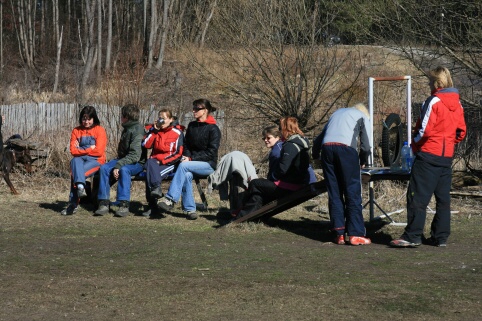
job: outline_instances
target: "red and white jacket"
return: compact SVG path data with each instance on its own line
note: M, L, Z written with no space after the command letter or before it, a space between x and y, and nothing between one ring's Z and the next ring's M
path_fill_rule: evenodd
M438 157L442 157L451 162L454 155L455 144L463 140L466 135L466 126L463 108L460 102L458 90L454 88L440 88L432 92L431 96L423 103L419 119L417 121L412 141L412 148L415 153L421 152L421 156L430 159L435 159Z
M142 143L142 146L148 149L152 148L152 152L149 158L154 158L164 165L169 165L177 163L181 159L183 152L183 148L184 136L183 131L184 127L180 125L173 126L170 126L164 129L156 130L153 126L149 128L147 133Z

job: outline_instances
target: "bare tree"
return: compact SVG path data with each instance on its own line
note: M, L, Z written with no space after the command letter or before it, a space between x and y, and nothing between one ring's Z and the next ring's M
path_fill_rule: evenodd
M287 0L270 1L252 0L252 1L223 6L211 30L217 33L217 40L225 44L219 52L221 59L218 63L230 72L225 74L215 70L201 70L204 74L208 73L210 78L215 78L234 95L235 100L250 108L237 108L237 112L245 112L237 116L246 119L259 118L275 122L281 117L291 115L297 117L304 130L311 130L317 127L325 118L332 107L345 106L361 95L356 85L359 81L362 69L358 51L334 47L327 48L318 42L313 34L324 28L317 11L307 7L302 2Z
M393 50L408 60L423 73L437 65L444 65L450 69L454 78L458 81L457 86L462 92L461 97L465 106L481 108L482 90L482 40L482 3L467 0L455 1L447 1L419 0L417 1L389 1L383 7L376 3L366 3L357 7L357 17L352 17L354 22L360 22L354 30L375 42ZM366 26L364 17L370 17L371 24Z
M33 0L18 0L15 2L11 0L12 11L18 26L17 35L20 56L30 69L35 69L35 65L34 61L35 55L35 31L34 27L35 23L34 19L36 10L35 1Z
M96 4L98 0L85 0L84 5L85 15L87 22L85 25L88 26L87 32L86 43L86 52L85 57L84 68L82 77L80 94L81 96L80 102L83 100L84 93L86 86L88 80L93 66L94 56L96 52L94 42L95 38L94 29L94 19Z

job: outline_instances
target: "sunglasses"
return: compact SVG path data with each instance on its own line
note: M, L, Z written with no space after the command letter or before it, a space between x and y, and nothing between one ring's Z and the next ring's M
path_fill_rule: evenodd
M194 108L193 106L193 111L196 112L201 111L199 110L207 109L203 107L199 107L195 106Z

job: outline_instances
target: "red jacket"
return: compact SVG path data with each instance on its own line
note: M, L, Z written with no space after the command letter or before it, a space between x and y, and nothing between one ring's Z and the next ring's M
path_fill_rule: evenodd
M107 143L107 137L105 129L101 125L96 125L90 128L84 128L83 126L79 126L73 129L71 134L70 145L70 150L71 154L75 157L84 156L89 156L96 157L98 162L101 164L104 164L106 160L105 152ZM95 149L92 149L91 145L95 145Z
M439 88L433 92L431 96L426 100L422 106L421 112L415 128L412 143L412 148L414 152L421 152L430 154L436 156L450 158L454 157L454 149L456 144L463 140L466 135L466 127L463 109L459 99L459 94L456 88Z
M142 143L145 148L150 149L152 148L152 152L149 158L154 158L164 165L170 165L176 163L181 159L183 151L183 144L184 138L183 131L183 127L179 125L171 126L164 129L156 130L153 126L149 129Z

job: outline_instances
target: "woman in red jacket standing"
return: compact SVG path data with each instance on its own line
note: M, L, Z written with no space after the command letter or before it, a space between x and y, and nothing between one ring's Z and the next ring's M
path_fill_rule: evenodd
M412 149L416 157L412 168L410 181L407 193L407 225L404 232L400 238L390 242L391 247L416 247L423 243L436 246L446 246L447 240L450 234L450 193L452 174L451 168L455 145L464 139L466 132L466 125L458 91L453 85L452 79L448 68L438 67L428 73L431 96L423 103L419 118L416 124L412 141ZM431 225L431 237L423 240L423 233L426 216L426 209L434 193L436 201L436 212Z
M184 137L183 133L184 127L178 124L177 119L174 118L171 111L167 109L164 109L159 112L159 118L148 131L142 143L143 147L152 150L151 154L145 165L146 171L146 193L151 211L157 209L157 200L163 196L161 185L162 180L174 171L176 166L180 162L183 152L183 143Z

